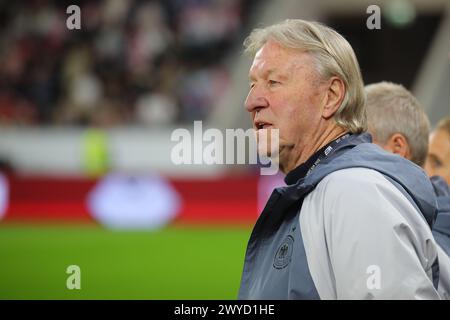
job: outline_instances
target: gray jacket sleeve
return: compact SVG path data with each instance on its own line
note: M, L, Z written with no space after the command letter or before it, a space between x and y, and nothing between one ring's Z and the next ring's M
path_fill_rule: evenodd
M300 215L300 223L310 272L321 299L441 299L432 282L432 267L437 255L437 248L431 232L425 220L404 195L381 174L373 170L362 168L352 168L334 172L321 181L313 192L305 198Z

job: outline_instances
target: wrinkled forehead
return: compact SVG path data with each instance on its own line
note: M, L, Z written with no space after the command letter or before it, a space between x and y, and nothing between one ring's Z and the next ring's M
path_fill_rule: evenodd
M312 71L314 62L312 56L307 52L299 49L287 48L274 41L270 40L263 45L256 53L249 71L250 78L259 75L263 75L268 73L277 72L285 74L290 74L300 69L304 69L304 71Z

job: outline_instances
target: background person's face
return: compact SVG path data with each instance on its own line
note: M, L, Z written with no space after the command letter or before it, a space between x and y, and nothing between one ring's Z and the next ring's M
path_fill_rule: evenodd
M257 52L249 73L250 81L250 90L245 103L246 108L251 114L255 131L264 127L269 130L273 128L279 129L279 143L280 151L279 158L281 170L286 172L294 168L285 167L292 162L301 152L319 126L321 118L321 100L323 96L323 90L320 84L319 77L314 69L314 62L311 56L298 50L286 48L273 41L269 41Z
M425 165L425 170L429 176L433 176L437 175L443 177L450 185L450 135L446 131L442 130L438 130L431 134L428 154Z

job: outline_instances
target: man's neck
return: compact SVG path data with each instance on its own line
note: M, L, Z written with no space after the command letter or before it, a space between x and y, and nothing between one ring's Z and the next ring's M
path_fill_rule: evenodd
M286 174L305 162L316 152L332 141L338 138L348 132L346 129L336 125L334 125L329 127L318 136L313 136L311 140L315 142L305 145L302 151L297 158L292 161L291 164L282 169Z

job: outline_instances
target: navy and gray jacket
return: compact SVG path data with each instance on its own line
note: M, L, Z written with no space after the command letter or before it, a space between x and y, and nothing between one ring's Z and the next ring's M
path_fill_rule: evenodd
M238 299L366 299L370 298L391 299L441 299L437 290L439 279L439 262L436 245L430 229L435 220L437 209L433 187L422 169L401 157L387 153L371 142L370 134L353 135L328 146L306 175L288 186L275 189L255 225L248 243Z
M438 214L435 223L433 227L433 234L437 242L446 253L446 254L450 256L450 188L447 184L440 176L435 176L431 178L432 184L436 193L438 205Z

